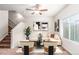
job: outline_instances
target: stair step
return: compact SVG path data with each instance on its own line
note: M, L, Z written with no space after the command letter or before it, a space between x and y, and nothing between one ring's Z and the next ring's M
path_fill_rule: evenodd
M7 40L3 40L0 42L10 42L12 40L9 40L5 39Z
M12 41L10 40L2 40L0 43L10 43Z
M10 35L9 37L7 36L3 39L10 39Z
M1 41L12 41L9 39L4 39Z
M11 38L7 37L2 40L11 40Z
M10 48L10 44L0 44L0 48Z
M0 42L0 44L10 44L10 42Z
M12 35L8 35L5 37L10 37Z
M0 48L10 48L10 46L0 46Z
M10 31L7 36L1 41L0 42L0 48L10 48L11 38Z
M8 39L0 41L0 43L4 43L12 41L10 40L6 40Z
M1 43L0 46L7 46L11 44L8 43Z
M0 41L3 42L10 42L12 40L2 40L4 41Z

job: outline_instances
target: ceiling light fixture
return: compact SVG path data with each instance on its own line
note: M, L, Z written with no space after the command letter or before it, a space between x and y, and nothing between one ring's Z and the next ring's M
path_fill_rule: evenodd
M32 14L37 14L42 15L42 12L47 11L49 10L47 9L42 7L42 5L38 4L35 5L30 8L26 8L26 10L31 11L33 12L30 14L34 15Z

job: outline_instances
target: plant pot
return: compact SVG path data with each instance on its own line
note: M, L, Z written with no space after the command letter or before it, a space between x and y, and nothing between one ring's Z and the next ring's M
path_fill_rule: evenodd
M29 36L28 37L27 35L26 40L29 40Z

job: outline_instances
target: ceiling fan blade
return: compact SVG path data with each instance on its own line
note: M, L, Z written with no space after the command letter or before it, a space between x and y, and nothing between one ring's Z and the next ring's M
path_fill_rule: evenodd
M26 10L27 10L34 11L31 9L26 8Z
M38 10L41 11L48 11L48 9L40 9L42 10Z

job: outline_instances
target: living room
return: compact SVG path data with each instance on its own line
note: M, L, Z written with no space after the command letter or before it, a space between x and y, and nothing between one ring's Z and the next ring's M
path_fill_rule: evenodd
M50 54L59 55L68 55L79 54L78 47L79 43L75 40L73 40L72 36L69 33L74 34L73 32L70 32L74 30L71 30L68 34L68 32L69 31L64 29L68 29L67 28L66 24L63 22L67 22L67 20L65 19L78 19L79 7L78 9L79 5L78 4L74 5L75 4L48 4L44 5L40 4L33 4L35 5L29 4L10 4L12 5L4 4L0 4L0 9L2 13L1 16L2 16L3 13L3 16L5 16L1 18L4 18L7 14L8 15L6 19L6 21L10 22L9 23L7 27L6 25L7 29L9 25L12 28L10 34L11 32L10 36L11 34L10 48L6 49L4 48L0 49L0 54L5 54L3 55L10 54L17 55L15 54L20 55L18 54L23 55L23 52L26 56L26 54L35 55L46 55ZM8 31L9 30L6 30L6 34ZM5 13L6 11L6 15L4 15ZM65 34L67 35L63 35L63 33ZM75 35L73 37L77 37ZM68 20L70 22L72 21ZM9 53L6 52L9 51ZM26 49L23 48L25 47ZM64 23L64 25L62 24ZM73 16L74 15L76 16ZM74 17L71 17L72 16ZM63 21L64 20L66 21ZM74 20L73 21L74 23ZM78 36L78 33L77 34ZM29 48L30 47L32 48ZM14 53L11 53L12 52Z

